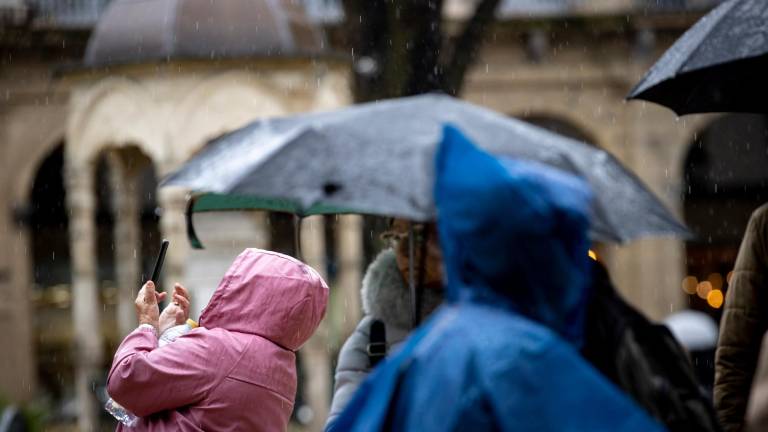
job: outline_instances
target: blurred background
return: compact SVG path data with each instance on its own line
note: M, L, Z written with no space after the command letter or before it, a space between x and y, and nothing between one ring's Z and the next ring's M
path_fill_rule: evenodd
M158 182L206 145L208 141L259 118L338 108L357 102L416 93L435 76L445 80L449 93L607 150L637 174L697 235L692 240L646 239L627 245L594 245L597 257L607 265L620 292L654 320L690 307L718 319L730 273L749 214L768 198L768 124L763 117L747 115L696 115L680 118L658 105L624 101L624 96L664 50L718 0L450 0L417 2L397 0L0 0L0 245L0 407L16 403L38 430L111 430L115 424L99 407L113 350L136 323L132 304L137 288L147 277L163 237L172 240L164 272L164 286L180 280L192 291L194 316L200 311L234 257L246 247L261 247L294 254L294 217L273 212L195 214L195 228L207 249L192 250L187 240L185 191L158 188ZM384 219L359 216L310 217L300 228L304 259L325 275L331 287L331 306L321 329L299 354L300 385L293 422L297 430L321 430L330 399L336 354L360 316L359 287L365 267L384 245L379 236L387 225Z

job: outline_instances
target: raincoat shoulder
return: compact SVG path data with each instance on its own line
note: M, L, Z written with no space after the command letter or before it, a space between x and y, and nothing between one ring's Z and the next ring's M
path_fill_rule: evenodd
M431 320L408 340L401 351L377 368L365 382L332 430L371 431L395 430L418 431L502 430L575 431L613 430L618 431L660 431L665 430L578 356L575 349L546 328L524 319L509 318L486 306L443 306Z

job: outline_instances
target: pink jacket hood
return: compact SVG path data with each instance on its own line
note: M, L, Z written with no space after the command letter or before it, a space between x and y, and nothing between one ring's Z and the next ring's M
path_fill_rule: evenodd
M200 325L208 329L220 328L230 331L261 336L284 348L295 351L311 337L324 316L329 293L328 286L314 269L291 257L279 253L257 249L246 249L236 259L223 278L200 317Z

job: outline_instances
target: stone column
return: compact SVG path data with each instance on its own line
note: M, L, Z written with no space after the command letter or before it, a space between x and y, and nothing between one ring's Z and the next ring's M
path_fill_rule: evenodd
M0 356L0 388L3 392L3 396L13 403L28 402L35 393L36 363L33 343L34 339L32 324L32 305L30 301L30 292L33 288L30 229L28 225L16 224L11 220L12 212L0 212L0 236L5 247L0 248L0 327L4 329L0 337L0 346L13 348L5 348ZM3 198L3 191L0 191L0 202L12 202Z
M306 380L305 387L305 397L311 409L313 415L309 424L309 431L322 431L330 404L331 384L330 376L331 372L331 364L328 352L328 314L321 323L316 332L300 351L300 359ZM317 271L327 282L326 265L326 252L324 220L323 216L312 216L303 219L300 231L301 250L302 254L301 259Z
M185 215L187 203L187 193L184 189L176 187L163 187L158 192L158 202L162 210L160 221L160 227L163 237L170 241L162 272L162 279L166 290L172 289L173 283L178 282L184 283L185 265L189 249L186 231L186 222Z
M95 212L96 199L94 188L95 167L91 164L85 163L81 165L70 165L66 166L67 200L69 215L70 245L72 265L72 308L74 327L74 339L75 385L78 408L78 429L82 431L95 430L98 424L97 413L98 408L93 389L93 381L101 371L103 363L103 345L99 314L100 304L97 276L97 266Z
M117 151L113 151L108 154L108 160L110 171L110 179L111 193L113 200L113 211L115 219L114 232L114 246L117 286L118 286L117 307L117 318L118 330L121 337L131 332L137 325L134 303L139 288L140 258L140 216L139 211L136 170L131 168Z
M364 258L362 231L363 223L362 217L358 215L344 215L339 218L336 235L337 247L338 276L337 285L342 298L341 302L343 314L341 326L341 333L344 339L353 332L361 317L361 308L360 291L362 280L362 265Z

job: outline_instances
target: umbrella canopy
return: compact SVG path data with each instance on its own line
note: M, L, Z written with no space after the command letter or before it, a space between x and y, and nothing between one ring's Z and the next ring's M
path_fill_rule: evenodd
M630 93L627 99L641 99L661 104L670 108L678 114L713 112L741 112L768 113L768 88L765 84L765 77L768 71L768 2L764 0L730 0L723 3L701 19L678 40L653 66Z
M357 213L400 217L420 221L432 220L436 217L432 194L434 156L444 123L455 125L476 143L494 154L541 162L581 176L589 182L597 197L594 209L593 238L600 241L626 241L644 235L689 235L687 231L640 181L608 153L592 146L550 132L535 126L447 96L424 95L358 105L336 111L260 120L212 142L178 171L164 181L164 185L183 186L197 192L210 193L197 201L193 211L253 208L291 212L300 215L331 213Z

